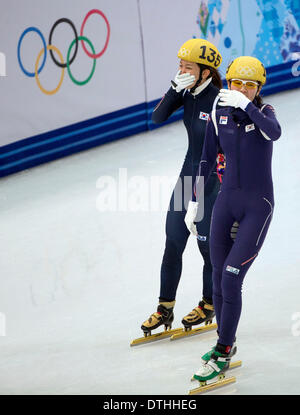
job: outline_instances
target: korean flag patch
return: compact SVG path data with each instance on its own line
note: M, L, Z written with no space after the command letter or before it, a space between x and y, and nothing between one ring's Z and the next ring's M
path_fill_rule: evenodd
M245 128L246 133L255 129L255 125L253 124L248 124L250 125L246 125Z
M219 123L222 124L227 124L228 120L228 116L220 116L220 118Z
M207 121L209 117L209 114L201 111L200 112L199 118L202 120L203 120Z

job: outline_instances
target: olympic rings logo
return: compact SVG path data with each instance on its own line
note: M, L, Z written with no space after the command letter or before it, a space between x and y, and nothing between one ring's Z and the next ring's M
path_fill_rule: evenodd
M252 77L250 76L255 76L256 70L247 66L245 67L241 67L237 68L237 72L238 72L240 76L247 76Z
M72 21L66 18L62 18L56 21L52 27L49 34L48 45L47 45L44 37L40 30L35 27L30 27L23 31L23 32L19 39L17 52L19 65L24 74L29 77L34 77L40 90L47 95L52 95L58 92L63 82L65 67L67 69L69 76L73 83L80 86L87 84L94 74L96 65L96 59L100 58L103 55L107 48L110 36L110 26L108 20L103 12L97 9L92 9L86 15L82 23L80 31L80 36L78 36L75 26ZM34 72L30 72L26 70L22 63L20 53L22 41L28 32L34 32L38 34L42 40L43 46L38 55L35 64ZM94 14L99 14L104 20L106 25L107 33L104 46L100 52L96 53L92 42L83 34L86 23L89 17ZM93 64L92 69L88 77L82 81L76 80L71 71L70 67L76 57L78 50L78 46L79 40L84 51L89 57L93 59ZM61 68L61 75L58 85L52 90L47 90L40 84L39 75L45 66L47 55L47 51L49 51L54 64ZM56 46L52 45L52 39L55 28L62 23L66 23L70 25L74 33L74 39L69 46L65 63L61 52ZM85 41L89 46L92 52L92 53L86 48ZM59 58L59 62L53 54L55 51ZM72 57L70 57L74 44L75 46ZM40 66L39 66L42 55L44 55Z

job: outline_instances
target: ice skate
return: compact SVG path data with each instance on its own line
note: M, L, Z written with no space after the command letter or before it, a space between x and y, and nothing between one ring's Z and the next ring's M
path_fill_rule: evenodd
M213 317L215 316L214 307L213 305L208 303L205 299L202 299L197 307L196 307L186 316L182 319L182 323L184 326L186 331L191 329L193 325L198 325L203 323L208 324L212 324Z
M213 324L212 321L215 314L213 305L208 303L205 299L202 299L197 307L196 307L186 316L182 319L182 323L184 326L184 331L175 334L171 337L171 341L179 338L202 333L211 330L217 329L217 324ZM202 326L197 328L191 328L195 325L199 325L203 323L206 324Z
M214 346L210 351L204 354L201 358L201 362L203 365L207 363L211 358L211 357L215 350L216 346ZM235 340L232 346L231 350L229 354L231 358L236 354L237 350L237 346ZM193 379L195 379L194 377Z
M241 366L242 362L238 361L231 363L231 357L235 354L237 349L235 343L229 353L223 353L222 346L218 345L202 356L201 361L201 365L198 371L194 374L193 379L199 381L200 387L197 388L190 391L189 394L201 393L232 383L236 381L236 377L226 377L225 373L230 369L232 369Z
M151 316L142 324L141 328L144 333L144 337L136 339L131 342L131 346L142 343L160 339L171 336L176 333L182 331L182 328L172 330L172 325L174 318L173 309L175 304L175 300L171 302L160 302L155 313L151 314ZM157 333L153 334L150 332L163 325L164 327L164 331Z
M170 330L172 326L172 323L174 319L173 309L174 307L175 301L169 302L160 303L157 308L157 311L150 316L149 319L144 322L141 327L143 331L145 336L151 335L151 331L157 328L162 325L164 325L166 330Z

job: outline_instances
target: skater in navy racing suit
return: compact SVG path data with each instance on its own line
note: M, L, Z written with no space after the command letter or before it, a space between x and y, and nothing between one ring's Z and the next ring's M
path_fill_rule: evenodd
M236 349L235 338L242 307L242 286L245 275L257 257L265 239L274 212L274 199L271 167L273 144L281 135L281 129L272 106L267 104L262 105L259 92L265 81L265 69L259 60L249 57L240 57L233 61L227 71L226 79L230 90L220 90L220 104L224 108L212 112L207 125L205 141L199 168L199 176L204 178L204 185L208 181L215 162L218 147L221 146L225 154L226 166L221 187L213 209L210 240L210 250L213 269L213 299L218 327L218 343L212 350L202 357L203 364L194 377L201 381L213 380L221 372L227 369L231 358ZM192 230L193 219L187 211L186 225ZM201 179L194 192L201 193ZM191 202L190 213L193 206L197 201Z
M188 202L192 196L193 186L197 173L203 146L207 119L222 85L222 81L217 69L221 62L221 58L215 46L203 39L191 39L183 44L178 53L180 59L179 68L171 87L153 111L152 117L153 123L161 123L167 120L173 112L183 106L184 110L183 120L188 134L188 148L178 181L172 194L166 221L166 242L161 266L159 304L156 312L141 325L145 335L151 334L151 330L155 329L161 325L170 328L174 317L173 310L175 303L176 294L182 271L182 258L190 233L186 227L184 220ZM215 163L214 171L211 175L205 190L205 216L202 222L198 224L197 245L204 261L203 272L203 294L198 306L181 321L185 327L190 328L195 324L199 324L211 320L214 316L214 310L212 298L212 268L209 251L209 238L212 208L220 187L220 183ZM175 205L179 198L180 206Z

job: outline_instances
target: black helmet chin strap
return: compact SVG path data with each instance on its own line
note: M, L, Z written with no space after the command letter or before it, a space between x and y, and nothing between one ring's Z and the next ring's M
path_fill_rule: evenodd
M209 69L210 68L206 66L201 64L197 63L198 67L199 65L200 71L199 77L196 83L193 87L193 88L190 89L190 92L193 93L200 84L202 81L202 74L205 69ZM209 77L208 75L207 79ZM211 76L211 73L210 74Z

